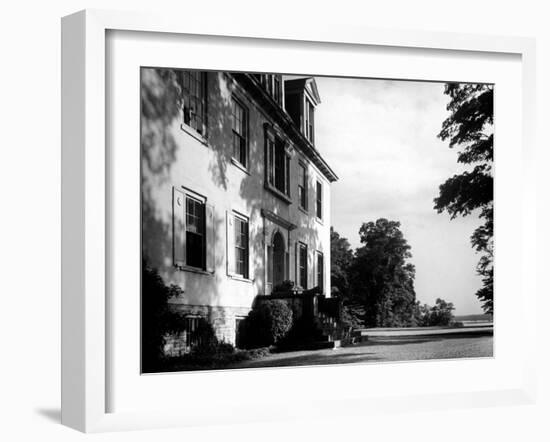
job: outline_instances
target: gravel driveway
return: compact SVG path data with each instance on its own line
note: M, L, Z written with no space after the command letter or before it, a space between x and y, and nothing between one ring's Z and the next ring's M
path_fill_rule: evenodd
M482 333L478 335L473 334L462 336L431 336L427 337L415 336L384 338L372 338L369 342L332 350L300 351L274 354L258 360L241 362L226 368L248 368L317 365L355 363L366 363L394 361L407 361L416 360L493 357L493 334Z

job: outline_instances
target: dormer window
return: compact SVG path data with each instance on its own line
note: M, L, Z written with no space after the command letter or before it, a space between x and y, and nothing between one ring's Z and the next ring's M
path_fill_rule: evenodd
M284 85L285 93L285 109L300 131L310 144L314 144L315 138L315 130L314 117L315 107L320 103L320 99L314 78L292 78L285 81Z
M305 128L305 136L313 145L314 141L314 105L310 102L308 98L305 98L304 108Z

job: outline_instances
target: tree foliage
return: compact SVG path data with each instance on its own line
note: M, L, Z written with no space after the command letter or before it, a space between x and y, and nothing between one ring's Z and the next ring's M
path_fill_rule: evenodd
M336 294L347 296L349 289L349 283L348 272L353 260L353 252L351 249L349 241L346 238L342 237L331 227L330 231L331 249L331 277L332 287Z
M353 252L347 239L341 236L331 227L331 269L333 277L333 292L344 301L343 322L352 329L365 327L449 326L454 321L454 305L438 297L434 306L418 303L414 287L415 268L408 260L412 258L411 249L400 228L400 223L381 218L374 222L363 223L359 231L362 246Z
M343 302L343 309L341 317L342 323L346 326L352 329L360 328L364 325L363 320L365 312L363 303L355 297L350 295L350 271L354 258L354 254L351 248L349 241L331 227L330 233L331 245L331 286L332 295L340 298Z
M352 302L364 306L364 322L367 327L395 327L416 325L414 312L416 299L414 287L415 267L406 260L412 257L409 246L400 229L400 223L381 218L374 222L363 223L359 231L362 246L356 250L354 259L349 271Z
M454 318L453 310L455 309L453 303L448 302L438 297L434 306L430 306L426 304L420 305L418 302L416 307L417 323L420 326L450 326Z
M142 268L142 367L145 372L155 371L161 363L164 357L164 350L165 338L167 334L179 332L183 330L183 322L181 316L171 310L168 302L171 298L180 296L183 293L180 287L176 285L167 286L162 279L156 270L149 267L143 261Z
M445 94L451 97L446 109L451 113L443 123L439 138L449 142L449 147L458 149L457 163L472 166L469 170L448 179L439 187L439 196L434 199L435 208L439 213L446 211L453 219L459 216L466 216L477 210L482 223L473 233L471 237L472 247L482 255L477 266L477 272L482 278L482 288L477 291L476 295L480 300L486 313L493 313L493 138L493 86L481 84L464 84L450 83L445 86Z

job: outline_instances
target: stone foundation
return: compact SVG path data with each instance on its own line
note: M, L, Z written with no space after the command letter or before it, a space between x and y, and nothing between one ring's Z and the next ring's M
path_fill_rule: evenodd
M220 342L225 342L236 346L237 330L237 321L246 317L251 308L243 307L228 307L195 305L171 304L171 309L186 318L201 318L207 321L212 327L216 337ZM185 331L180 333L165 336L166 340L164 351L167 356L179 356L190 351L187 334Z

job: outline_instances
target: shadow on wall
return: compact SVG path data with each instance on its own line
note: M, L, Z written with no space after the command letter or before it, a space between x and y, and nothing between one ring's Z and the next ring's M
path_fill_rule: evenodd
M224 72L209 72L207 105L208 113L208 141L213 153L208 169L212 182L220 189L224 191L237 192L245 206L246 214L259 219L260 210L266 204L263 195L264 157L263 147L264 143L264 119L254 109L254 105L246 102L246 97L240 95L230 76ZM250 109L248 116L248 174L239 171L235 168L240 183L230 183L229 168L232 168L233 148L232 115L232 99L235 93ZM250 279L261 282L264 278L264 246L263 229L260 222L250 223L249 242L252 248L251 256L255 260L250 263L251 271ZM219 241L225 241L225 218L219 220L217 234ZM218 211L216 215L225 217L225 213Z
M232 140L232 110L231 105L232 89L228 84L228 76L222 72L214 72L208 74L209 79L208 83L207 110L208 140L210 145L213 149L214 156L211 160L208 168L213 182L218 187L224 190L228 189L229 181L227 170L230 164L233 153Z
M185 158L181 141L189 136L180 129L182 121L181 91L176 72L170 69L141 68L141 157L142 173L141 177L142 213L142 252L154 263L162 263L163 273L175 282L183 276L172 265L172 219L166 208L159 203L158 189L171 186L176 162ZM249 122L249 155L248 174L243 172L239 183L231 183L229 170L233 156L232 111L232 96L235 90L231 77L223 72L209 72L208 77L207 117L208 149L210 157L208 171L212 183L222 191L234 191L239 193L248 213L259 219L259 212L262 207L290 219L289 208L275 197L263 191L264 179L264 127L265 117L250 103ZM251 225L250 242L253 248L252 279L264 280L264 247L262 221ZM319 240L314 218L299 215L300 239L291 234L293 239L289 252L292 262L295 253L294 238L314 245ZM185 284L185 292L195 290L208 291L211 300L219 296L217 280L221 275L208 278L189 278ZM225 212L217 208L215 215L216 244L225 244ZM223 265L223 253L216 253L216 269ZM290 196L296 200L296 184L292 180ZM314 253L309 253L310 269L314 268ZM293 279L295 269L291 266L289 277ZM291 176L296 177L298 172L293 169ZM297 162L292 161L295 168Z
M141 203L142 253L150 265L158 269L163 278L173 283L183 283L184 274L172 265L172 244L173 232L171 207L167 207L167 199L165 194L172 186L180 171L173 169L185 159L187 153L184 141L190 137L180 128L183 121L181 89L176 71L171 69L141 68ZM208 112L207 129L209 145L216 147L208 150L211 160L208 169L212 183L224 191L228 190L229 179L227 175L227 168L232 155L231 134L231 92L223 93L218 78L225 75L222 73L208 74ZM221 275L186 277L184 286L186 293L207 293L209 303L214 303L220 297L218 280ZM223 244L225 240L225 212L215 209L213 222L215 235L215 244ZM223 267L224 256L220 253L215 253L215 268Z
M180 89L176 81L176 76L172 70L156 69L141 69L141 151L142 167L147 170L161 182L169 179L171 167L175 163L177 145L172 132L173 125L181 121L180 98ZM145 200L150 200L152 188L142 174L142 193Z
M155 198L155 188L160 184L169 182L172 168L176 160L177 144L172 132L173 125L177 123L180 115L178 96L179 92L174 73L170 70L142 68L140 72L141 76L141 175L141 203L142 253L147 260L149 265L155 266L164 257L172 257L172 252L168 238L172 239L172 227L164 215Z

